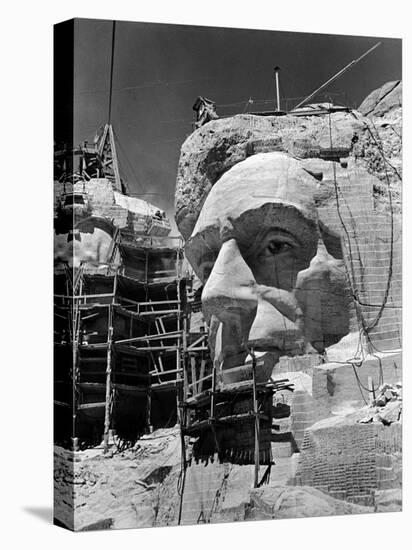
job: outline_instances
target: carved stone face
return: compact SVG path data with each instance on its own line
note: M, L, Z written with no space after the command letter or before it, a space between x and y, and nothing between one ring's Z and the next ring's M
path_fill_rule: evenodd
M212 355L221 362L223 370L243 364L251 347L258 352L266 352L265 372L261 372L261 378L267 378L282 355L294 355L315 351L322 352L327 346L339 341L349 331L349 303L346 277L342 261L329 253L323 239L325 229L320 226L315 205L316 179L302 167L298 161L284 153L272 152L253 156L239 163L226 172L214 185L205 201L193 232L186 244L186 255L195 272L204 284L202 296L203 311L210 330L210 340Z

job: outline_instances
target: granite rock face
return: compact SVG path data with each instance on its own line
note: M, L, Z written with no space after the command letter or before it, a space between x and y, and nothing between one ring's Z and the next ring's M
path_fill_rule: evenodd
M384 116L395 110L400 108L402 105L402 82L398 80L385 83L384 85L370 93L364 100L358 108L359 112L365 116L371 117L374 116Z
M368 103L380 107L369 118L357 111L333 110L327 114L302 116L260 116L247 114L211 121L195 131L183 144L178 169L176 191L176 223L186 242L186 255L196 274L205 285L204 306L222 322L215 306L222 297L215 291L225 274L231 234L241 249L236 274L245 273L239 289L226 283L226 304L228 288L231 298L254 289L256 284L291 292L299 304L292 322L303 326L304 340L295 343L299 353L308 351L307 342L317 351L334 343L349 332L358 330L359 316L366 329L386 349L399 349L400 273L400 225L402 160L401 110L394 101L384 110L383 92ZM263 261L258 248L264 244L263 234L250 246L254 234L276 226L293 233L301 240L303 228L297 216L299 212L313 228L312 236L320 235L318 252L311 255L311 272L320 267L317 282L311 276L306 285L302 278L306 272L304 263L290 270L280 242L270 244L279 261L271 267ZM349 313L350 319L348 326L344 287L340 278L328 276L335 271L322 269L328 263L335 262L339 274L342 261L347 265L351 294L357 302ZM248 314L237 326L232 322L232 331L240 342L246 338L255 314L254 295L239 310ZM302 289L313 290L310 302L307 306L299 299ZM400 85L388 85L384 87L387 99ZM323 298L313 291L324 286L326 280L329 286ZM389 264L393 267L391 276L378 269ZM306 328L305 318L314 319L318 326ZM287 273L294 289L287 288L283 271ZM268 276L276 267L279 276L277 281ZM341 304L332 303L329 296L340 296ZM258 313L263 313L264 301L257 301ZM382 315L379 304L384 302L389 306ZM277 309L279 304L277 299L270 302ZM233 353L239 355L241 349L238 345ZM338 320L336 327L332 327L332 320ZM272 339L277 348L285 349ZM222 264L223 271L213 267ZM328 332L338 336L329 339Z
M281 117L241 114L228 118L211 121L192 133L182 145L178 168L175 201L176 221L179 229L186 240L191 234L204 201L210 190L223 174L236 164L255 154L277 151L284 152L298 159L322 159L346 162L347 157L353 158L380 181L374 182L374 195L378 202L388 202L388 196L382 198L387 177L395 187L393 191L395 207L400 210L400 181L402 139L401 141L401 83L397 81L388 83L371 93L361 105L358 111L346 112L333 112L329 115L297 117L291 114ZM321 178L321 173L317 171L316 176ZM382 151L388 161L382 158Z
M312 487L305 486L299 487L287 487L279 485L267 488L255 489L252 493L252 518L256 520L273 518L274 519L281 519L311 517L316 517L365 513L373 511L372 507L365 506L336 499Z
M179 432L177 428L159 430L139 440L131 449L120 451L113 445L110 453L104 455L102 446L74 453L56 446L54 451L56 462L54 481L56 493L55 516L60 523L76 531L104 529L136 528L176 524L179 496L176 488L181 465ZM76 518L73 524L73 510Z
M212 121L194 132L183 144L178 169L176 192L176 220L180 231L186 239L190 236L206 196L218 179L234 165L256 154L278 151L288 153L292 156L300 158L321 158L326 155L330 149L330 141L331 133L333 146L337 153L348 154L351 149L354 135L362 130L362 122L358 122L350 113L333 113L331 117L332 127L331 131L327 119L313 116L308 120L288 115L283 117L261 117L253 115L237 115L231 118Z
M272 485L252 495L247 519L362 512L400 509L401 403L388 401L384 410L362 409L365 398L359 385L378 387L382 380L395 384L399 378L401 290L401 263L399 213L401 209L402 131L401 84L389 83L372 93L357 111L331 109L331 113L266 117L249 114L211 121L195 131L183 144L178 170L176 194L176 222L186 242L186 256L203 285L202 306L209 329L212 357L218 359L222 370L248 360L241 345L248 340L258 352L270 354L273 364L272 376L285 377L291 370L299 382L296 393L281 405L290 409L290 419L275 428L293 433L294 451L279 437L272 440L278 479L293 467L290 452L300 456L296 472L288 477L287 490ZM316 352L323 355L318 364L309 366L308 358ZM350 304L345 301L344 282L349 280ZM305 359L306 367L291 364L299 357ZM282 370L282 359L290 358L289 370ZM196 481L204 473L191 472ZM217 488L221 486L217 475L213 478Z

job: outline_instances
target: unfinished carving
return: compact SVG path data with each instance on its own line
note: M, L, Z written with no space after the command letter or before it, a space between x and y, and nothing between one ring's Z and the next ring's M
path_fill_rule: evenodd
M281 356L324 351L325 347L338 342L349 330L349 297L347 280L342 260L331 255L325 246L315 204L317 180L305 170L299 162L285 153L273 152L253 156L235 165L220 178L207 196L192 234L186 244L186 255L195 272L204 284L202 296L203 311L210 330L211 355L221 362L223 371L245 363L250 348L265 355L265 368L259 374L259 379L269 378L272 370Z

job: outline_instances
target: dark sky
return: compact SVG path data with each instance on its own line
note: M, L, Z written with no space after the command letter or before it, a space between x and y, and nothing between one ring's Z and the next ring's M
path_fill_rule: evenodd
M290 108L298 101L284 99L306 96L349 62L359 56L380 40L382 45L342 76L326 91L334 94L335 103L356 107L370 91L390 80L401 79L401 40L397 39L236 29L127 22L116 22L112 108L112 121L119 143L118 152L123 176L127 180L130 191L166 210L169 216L173 218L173 197L180 146L190 132L193 116L192 105L199 94L217 102L217 112L222 115L244 112L248 98L255 100L248 110L270 110L273 106L266 102L274 98L273 66L281 66L280 87L283 108ZM92 139L97 129L108 120L108 107L112 27L111 21L77 19L75 25L75 120L74 143ZM319 96L318 101L327 100Z

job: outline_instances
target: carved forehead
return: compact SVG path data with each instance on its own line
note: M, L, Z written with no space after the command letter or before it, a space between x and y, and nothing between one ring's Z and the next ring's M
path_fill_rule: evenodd
M313 197L316 189L316 180L302 168L299 162L283 153L276 152L257 155L239 163L222 176L212 189L203 206L194 230L185 246L186 256L194 269L205 261L213 261L221 245L223 236L221 232L223 228L229 227L241 251L250 251L259 247L271 231L279 231L288 233L296 239L304 252L312 256L316 248L319 236L318 219Z
M277 204L280 208L283 204L288 211L297 210L300 216L312 223L317 221L316 209L314 203L314 194L316 187L316 180L303 169L299 161L282 152L272 152L253 156L237 164L224 174L211 190L204 203L192 235L192 239L196 234L202 233L211 229L221 227L229 220L235 222L248 219L244 215L247 211L261 209L264 205Z

